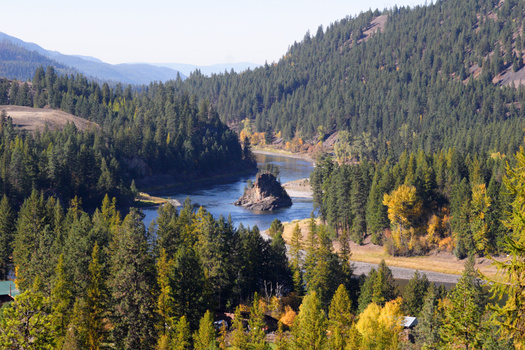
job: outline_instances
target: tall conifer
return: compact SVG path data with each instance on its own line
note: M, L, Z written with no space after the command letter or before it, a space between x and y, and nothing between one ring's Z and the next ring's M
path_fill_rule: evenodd
M301 350L319 350L324 349L327 342L327 337L326 333L327 327L327 319L321 305L321 301L318 297L316 292L314 291L306 295L301 306L292 328L292 349Z

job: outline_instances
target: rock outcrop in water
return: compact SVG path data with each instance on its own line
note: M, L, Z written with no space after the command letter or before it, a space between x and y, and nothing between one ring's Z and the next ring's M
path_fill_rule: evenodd
M292 202L290 197L282 186L277 180L275 176L269 173L262 173L257 175L256 180L252 187L247 189L243 195L234 204L253 210L270 211L278 208L291 206Z

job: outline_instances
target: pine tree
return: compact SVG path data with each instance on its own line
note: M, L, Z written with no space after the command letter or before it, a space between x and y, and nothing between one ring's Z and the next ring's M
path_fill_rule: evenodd
M366 205L367 195L368 193L361 173L358 169L356 174L354 174L354 178L352 182L351 193L351 203L353 219L352 232L352 236L354 241L359 244L362 244L366 234Z
M88 214L79 210L77 213L75 209L70 208L65 221L69 223L65 226L63 244L61 248L64 255L64 262L68 269L69 278L75 282L72 289L74 296L79 296L83 294L87 287L90 279L89 270L89 265L92 259L93 244L91 235L92 223Z
M373 300L373 289L377 275L377 269L372 268L367 276L362 283L360 287L360 291L358 299L358 304L357 313L359 314L363 312L366 308Z
M85 301L86 317L85 323L86 333L86 342L90 350L97 350L101 348L102 343L106 340L107 334L106 319L108 303L108 293L105 282L105 278L100 260L100 250L97 243L95 243L91 257L92 257L89 267L90 281L88 285Z
M306 265L306 281L308 292L312 291L316 291L318 296L321 300L323 307L327 308L334 293L338 286L348 280L350 276L343 276L343 270L342 265L337 254L333 252L333 247L331 239L328 236L325 225L318 228L318 242L316 245L317 248L314 253L309 252L314 258L310 260L316 262Z
M471 207L470 226L476 251L480 254L484 254L489 251L489 236L488 238L489 231L489 227L486 216L492 201L490 197L487 194L485 184L474 184L472 188L472 194Z
M12 244L14 236L14 229L15 215L10 205L8 197L4 194L0 203L0 280L4 280L7 279L8 272L8 268L11 258L13 249Z
M398 297L398 293L397 286L393 277L392 272L387 266L384 260L382 260L378 267L377 273L374 280L372 288L372 301L376 303L381 306L385 305L386 302L393 300Z
M427 293L428 288L430 287L430 283L427 278L425 273L422 275L416 270L413 277L409 281L404 290L403 295L403 307L406 314L408 316L418 317L422 307L423 306L421 302L424 298Z
M75 300L73 308L71 312L70 322L67 328L67 330L62 347L62 349L80 350L81 349L94 349L89 347L86 339L87 331L86 321L87 311L85 304L85 300L83 298L79 298Z
M56 342L58 347L62 347L67 330L67 327L69 323L70 312L73 301L70 282L68 280L65 272L64 257L62 253L59 258L57 266L55 270L55 278L51 294L51 300L53 319L53 324Z
M36 266L36 256L42 236L50 231L46 227L46 223L47 219L45 213L43 196L33 191L30 197L25 200L20 210L17 222L17 232L15 236L13 251L13 261L17 269L17 285L21 291L27 290L32 284L36 276L42 274L44 265Z
M117 229L111 245L111 260L109 284L112 293L113 336L118 347L131 348L143 348L153 346L155 342L154 325L154 308L155 302L153 298L154 282L154 267L152 257L148 245L149 239L142 220L142 215L137 211L132 209L125 219L121 228Z
M303 350L311 350L324 349L327 342L326 329L327 331L327 322L325 314L322 308L320 299L318 298L317 293L314 291L306 295L304 299L292 328L292 349Z
M330 305L329 312L328 330L331 335L329 339L330 348L334 350L344 350L346 347L346 342L349 336L350 330L353 323L353 316L351 312L351 303L346 288L341 284L336 291Z
M303 295L304 291L303 284L302 268L301 245L302 235L301 230L298 224L296 224L292 233L289 252L291 258L290 262L291 268L293 275L293 280L294 292L299 295Z
M226 340L227 334L227 328L226 323L222 323L222 324L219 331L219 338L218 345L219 349L224 350L228 349L227 348Z
M198 323L199 317L206 309L209 304L209 299L208 286L205 273L200 258L193 247L188 247L184 245L178 251L173 261L170 282L170 287L173 303L172 310L173 314L177 319L184 315L186 316L191 328L195 329Z
M237 306L235 310L234 317L232 325L231 336L230 342L233 347L238 350L248 350L248 338L244 328L243 322L243 318L241 313L240 306Z
M287 350L288 348L288 343L283 331L283 324L280 320L278 323L278 327L274 344L274 349L277 350Z
M178 222L178 213L176 208L170 203L166 203L158 208L156 221L157 227L156 233L158 249L165 249L168 259L173 259L182 241L183 237L181 237L181 228Z
M157 326L159 339L159 343L168 343L168 330L174 326L172 321L173 319L173 297L170 282L170 276L173 263L172 261L168 261L165 248L161 248L160 257L157 263L157 282L159 290L159 293L157 301L157 312L159 316L159 320Z
M418 318L418 324L415 332L415 336L418 343L429 349L436 349L438 346L441 340L439 332L442 322L442 316L438 307L439 305L439 299L433 283L432 283L429 288L427 293L424 299L420 314Z
M515 156L516 164L512 167L507 164L507 174L504 179L504 183L511 197L513 198L508 216L504 225L511 231L507 237L505 247L509 253L508 258L501 262L493 259L493 263L504 277L503 281L493 281L492 293L500 299L504 296L508 298L504 305L495 304L495 310L496 314L495 323L500 326L504 337L512 340L516 349L525 349L525 309L525 264L523 263L525 255L525 222L523 216L523 210L525 203L525 152L522 146Z
M0 319L0 347L6 349L55 349L53 327L53 316L50 311L49 298L44 296L38 276L32 288L17 296L15 300L11 306L3 309L3 313Z
M465 264L465 269L460 279L450 294L448 301L445 301L443 325L441 326L440 333L444 347L461 346L467 349L472 348L480 348L484 339L480 339L482 320L486 302L481 287L479 280L474 269L474 259L471 255Z
M200 322L198 331L193 336L195 350L214 350L218 349L218 345L216 339L216 333L213 324L213 320L211 312L208 310L201 319Z
M212 216L201 208L195 217L195 231L198 236L198 243L194 246L202 262L210 287L215 293L213 301L220 308L225 306L232 296L233 283L234 277L232 276L237 260L232 252L237 252L239 242L237 232L234 228L232 223L221 218L217 223ZM180 211L179 220L185 216L189 216L187 207ZM236 274L234 278L239 278Z
M190 343L191 337L190 326L185 316L182 316L176 326L175 331L172 350L190 350L191 341Z
M267 256L263 259L267 262L267 271L266 275L268 279L267 283L270 282L277 287L277 285L281 285L284 290L291 290L293 287L292 270L288 261L286 243L283 238L281 232L277 232L274 236L268 248Z
M352 290L357 288L356 280L352 278L353 272L353 267L350 259L352 255L349 242L348 232L344 230L341 234L339 238L340 247L339 262L341 266L341 270L342 278L341 283Z
M260 300L258 295L256 292L254 295L252 306L250 310L250 317L248 325L250 330L249 335L248 348L255 350L269 350L269 345L265 339L265 331L266 327L264 319L264 313L262 308L260 304Z
M270 227L268 231L268 235L272 238L278 233L282 234L284 230L284 227L279 219L274 219L272 222Z

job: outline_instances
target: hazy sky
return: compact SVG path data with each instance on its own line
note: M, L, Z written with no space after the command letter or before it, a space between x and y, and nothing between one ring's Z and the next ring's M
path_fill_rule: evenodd
M54 50L66 54L89 55L113 64L126 62L181 63L208 65L219 63L251 62L260 64L279 60L294 41L300 42L308 29L314 35L319 25L324 27L349 15L354 16L363 11L388 8L395 6L414 6L425 3L420 0L345 0L222 0L148 0L89 0L85 1L67 0L0 0L1 16L0 31L28 42L33 42L49 50Z

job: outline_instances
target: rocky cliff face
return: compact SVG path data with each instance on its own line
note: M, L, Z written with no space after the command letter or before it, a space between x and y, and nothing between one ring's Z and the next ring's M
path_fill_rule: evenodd
M244 194L233 204L242 206L248 209L270 211L282 207L287 207L292 205L291 199L281 185L277 180L274 175L267 173L263 173L258 175L252 188L246 190Z

